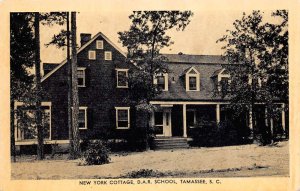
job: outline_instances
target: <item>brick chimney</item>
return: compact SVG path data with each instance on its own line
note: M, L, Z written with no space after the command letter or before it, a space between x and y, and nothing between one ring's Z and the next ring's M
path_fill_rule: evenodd
M80 36L80 40L81 46L82 46L88 42L90 39L91 41L91 34L87 33L81 33Z

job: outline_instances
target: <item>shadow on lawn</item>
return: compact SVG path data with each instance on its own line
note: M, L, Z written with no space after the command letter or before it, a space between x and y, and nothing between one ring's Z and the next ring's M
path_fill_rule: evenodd
M265 169L270 167L268 166L264 166L256 165L255 162L252 166L248 167L231 168L223 169L214 170L216 169L203 170L190 172L179 172L181 171L173 172L160 172L156 170L148 169L142 169L137 171L133 171L119 177L116 178L152 178L171 177L191 177L196 176L200 174L212 173L216 173L221 172L219 173L228 172L232 172L237 171L248 170Z

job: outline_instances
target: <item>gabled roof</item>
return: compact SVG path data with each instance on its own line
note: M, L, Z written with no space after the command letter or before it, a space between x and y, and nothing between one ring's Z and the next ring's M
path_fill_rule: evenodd
M225 68L221 68L221 69L216 70L211 77L213 77L217 76L225 70Z
M126 54L110 40L101 32L100 32L96 34L91 40L86 43L81 47L77 50L77 54L78 54L94 41L100 36L104 37L102 38L104 39L110 44L117 50L125 57L126 57ZM41 80L42 83L45 80L58 70L65 64L66 64L67 60L66 58L65 60L64 60L56 67L50 72L44 76Z
M185 63L204 64L228 64L227 60L222 56L216 55L199 55L181 54L163 54L168 60L168 62L179 63Z
M182 72L181 76L183 76L192 71L193 70L198 74L200 73L197 71L198 70L193 67L195 66L191 66L189 67Z

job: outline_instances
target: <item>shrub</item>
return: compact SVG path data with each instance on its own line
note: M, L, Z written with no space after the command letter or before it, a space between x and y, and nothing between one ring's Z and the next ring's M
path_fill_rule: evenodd
M154 177L162 177L164 174L161 172L155 171L151 169L141 169L137 171L133 171L128 173L124 176L121 178L139 178Z
M231 122L227 120L217 124L213 122L203 122L203 121L196 125L196 128L190 130L193 132L191 132L193 140L191 143L192 146L202 146L206 147L219 146L223 146L241 144L247 143L247 140L235 125Z
M110 162L109 151L106 142L99 140L95 141L88 144L87 149L83 154L83 164L81 165L97 165L106 164Z

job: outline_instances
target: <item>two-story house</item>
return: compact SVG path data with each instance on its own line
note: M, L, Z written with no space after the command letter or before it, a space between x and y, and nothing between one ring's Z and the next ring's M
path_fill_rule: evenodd
M103 136L107 136L120 138L130 131L134 131L134 128L144 126L149 123L157 128L157 136L170 137L182 137L186 138L191 136L191 129L195 128L198 121L203 120L219 122L230 116L230 112L228 112L223 108L230 101L219 96L215 92L221 91L222 85L230 83L230 73L223 67L228 64L221 56L205 55L165 54L168 66L170 72L155 77L153 82L162 88L162 93L155 99L149 103L158 105L159 109L153 112L149 122L144 119L135 109L124 102L124 98L128 95L128 83L126 79L128 76L128 71L134 66L125 62L126 55L103 34L100 32L93 37L89 34L81 34L81 46L78 50L78 68L79 126L81 137L92 139L102 138ZM66 59L61 64L49 64L44 63L44 76L42 79L42 87L46 90L47 94L42 104L48 114L48 142L55 141L63 141L68 139L67 109L67 98L68 92ZM241 128L248 128L252 129L259 125L265 119L259 120L253 124L251 118L255 115L255 111L242 114L236 123L240 124ZM271 125L276 125L285 131L287 114L282 109L281 118ZM20 129L16 128L16 140L21 142L25 139L24 134ZM256 109L257 113L266 111L260 104ZM257 115L256 119L265 115L261 113ZM15 107L21 106L21 104L16 103Z

